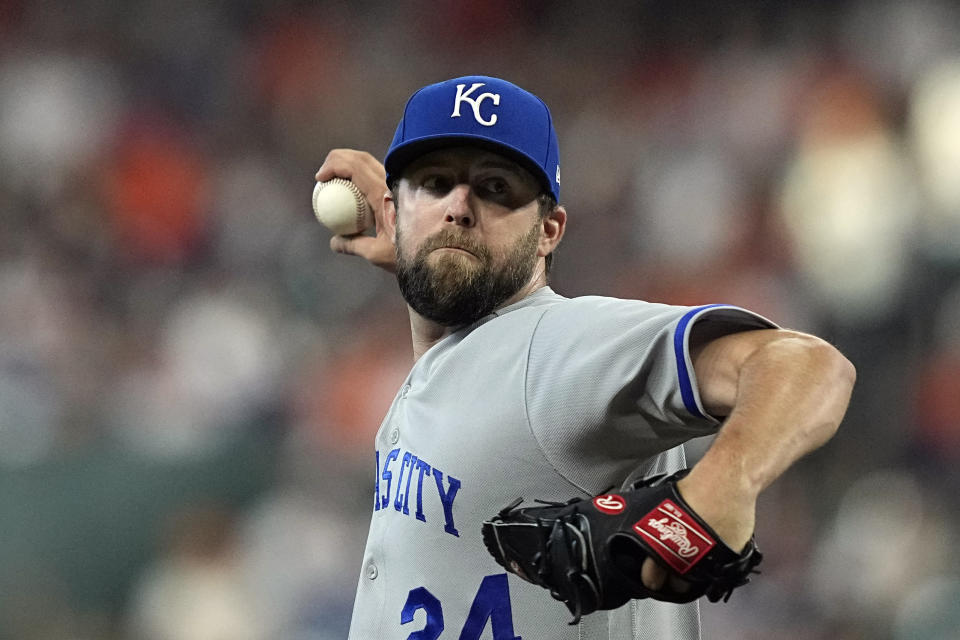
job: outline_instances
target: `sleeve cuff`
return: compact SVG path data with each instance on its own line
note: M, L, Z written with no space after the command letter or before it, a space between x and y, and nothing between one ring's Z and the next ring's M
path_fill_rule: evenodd
M707 413L702 404L695 380L692 363L689 353L689 333L696 321L709 314L723 314L730 325L729 333L757 329L780 328L776 324L760 315L736 306L723 304L712 304L692 308L681 317L674 332L674 347L680 393L685 409L695 417L715 422L715 418Z

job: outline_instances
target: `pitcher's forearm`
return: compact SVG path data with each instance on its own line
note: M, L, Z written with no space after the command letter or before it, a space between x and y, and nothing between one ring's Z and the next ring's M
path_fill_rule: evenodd
M850 362L830 345L814 337L797 334L768 342L754 351L741 365L733 408L712 445L679 486L685 498L707 513L703 518L715 525L722 537L727 529L731 539L726 541L733 546L750 538L755 502L760 493L800 458L824 444L834 435L846 411L855 378L855 370Z

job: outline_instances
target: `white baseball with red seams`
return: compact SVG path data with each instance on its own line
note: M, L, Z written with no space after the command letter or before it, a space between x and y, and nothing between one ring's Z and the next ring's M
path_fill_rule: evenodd
M371 207L359 189L352 181L340 178L335 178L328 181L318 182L314 188L312 200L315 215L322 224L337 235L350 235L362 232L374 225L374 217Z

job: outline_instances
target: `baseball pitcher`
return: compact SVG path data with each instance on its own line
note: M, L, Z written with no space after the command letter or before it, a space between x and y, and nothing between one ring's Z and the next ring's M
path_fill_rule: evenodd
M375 235L333 236L331 247L394 272L409 308L414 364L382 422L371 451L370 524L351 624L350 639L468 640L699 639L698 599L725 600L749 581L762 557L753 536L757 496L796 460L830 439L844 415L855 377L853 367L837 350L817 337L784 329L750 311L721 303L687 307L595 296L564 298L548 286L551 255L563 237L569 215L560 202L560 155L551 112L538 97L502 79L469 75L421 88L408 100L383 165L364 151L332 150L317 174L318 182L348 178L363 193L375 213ZM682 443L706 434L719 434L699 462L688 469Z

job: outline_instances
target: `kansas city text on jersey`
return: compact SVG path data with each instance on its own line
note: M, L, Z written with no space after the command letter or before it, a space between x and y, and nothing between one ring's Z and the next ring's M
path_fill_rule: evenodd
M444 512L444 531L459 538L459 532L455 526L453 516L453 503L461 485L460 480L448 475L446 479L447 488L444 488L444 473L409 451L402 452L398 447L389 451L384 457L381 469L381 452L376 450L376 463L377 467L374 502L374 512L389 508L391 504L397 512L406 516L410 516L410 500L414 477L416 477L415 508L414 517L423 522L427 521L423 510L424 490L424 478L431 475L434 482L427 481L428 487L434 484ZM432 495L432 490L427 492Z

